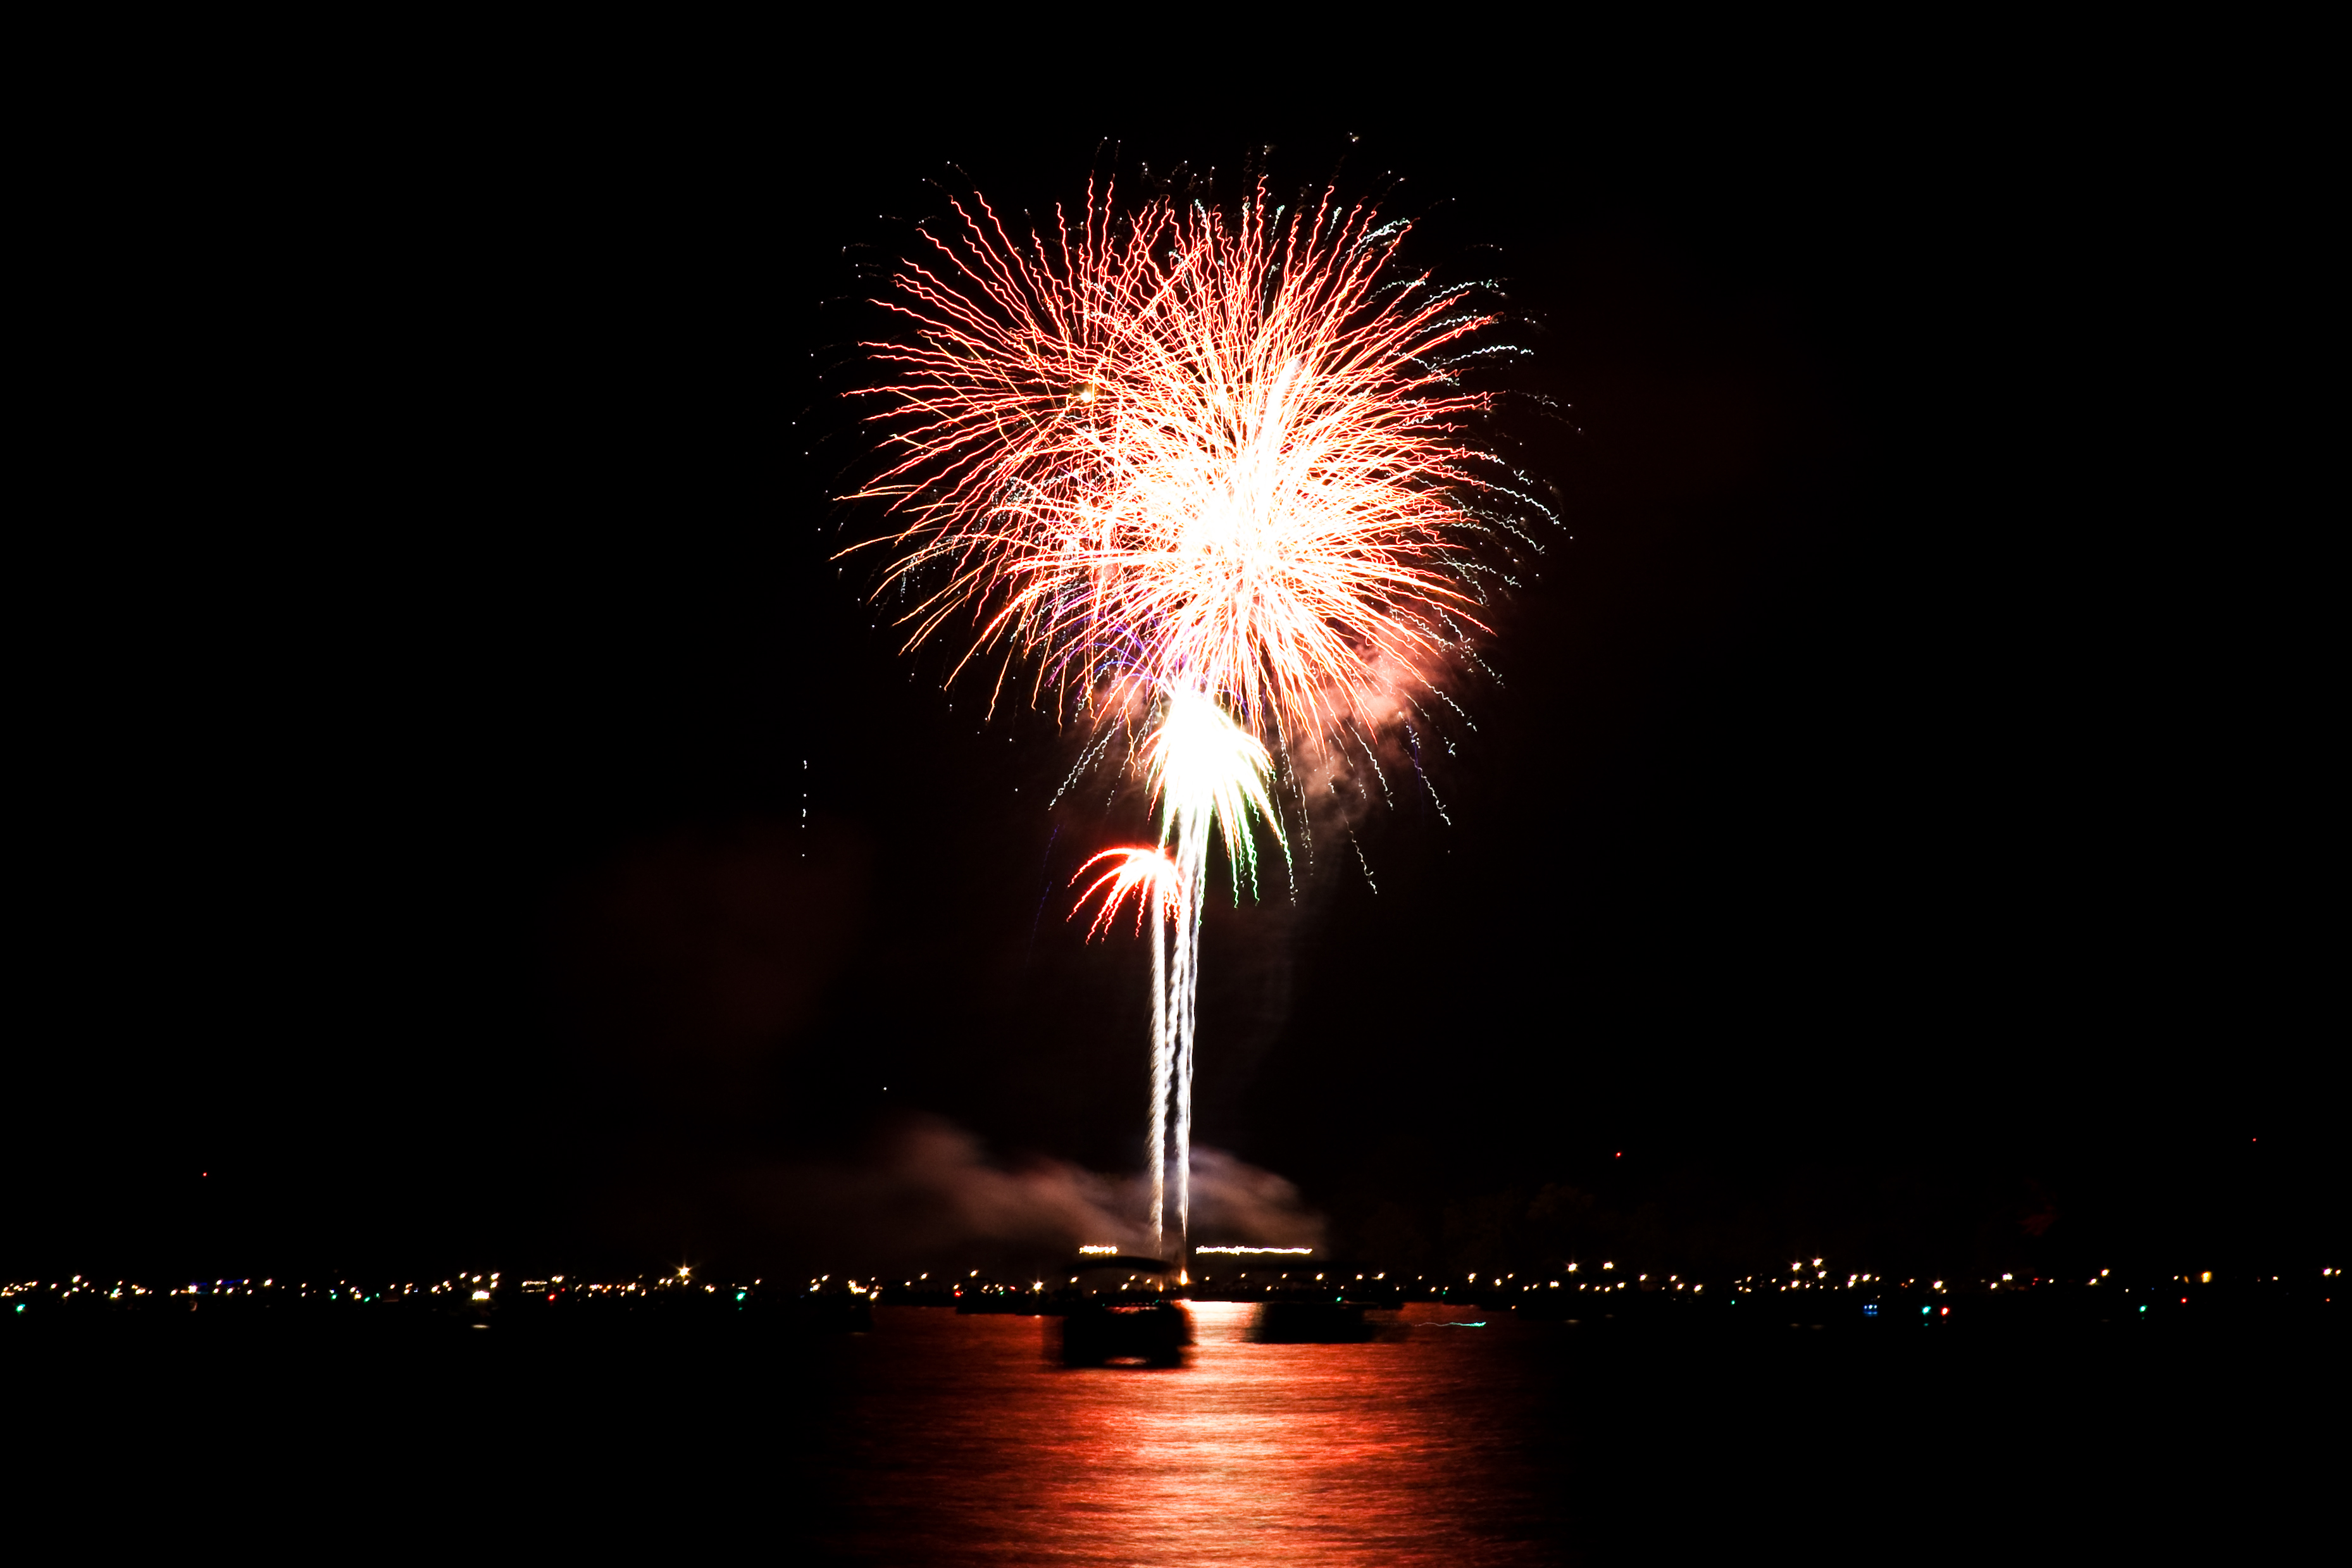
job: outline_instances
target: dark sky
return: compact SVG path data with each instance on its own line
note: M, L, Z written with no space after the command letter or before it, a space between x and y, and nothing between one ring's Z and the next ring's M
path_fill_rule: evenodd
M916 1116L969 1130L996 1159L1124 1169L1141 1133L1144 959L1132 941L1086 947L1061 917L1074 865L1133 825L1045 803L1075 742L1028 711L982 722L931 658L903 658L829 556L872 521L828 502L854 472L835 395L858 320L856 259L900 247L956 164L1007 209L1076 198L1090 168L1238 170L1265 145L1278 185L1338 178L1423 220L1413 255L1446 274L1499 276L1534 357L1517 383L1570 405L1570 423L1506 422L1566 520L1513 599L1439 784L1453 826L1405 799L1360 828L1376 888L1328 842L1297 900L1213 912L1205 939L1200 1139L1296 1182L1350 1241L1381 1205L1424 1215L1557 1183L1627 1215L1650 1204L1722 1257L1827 1245L1959 1258L2307 1248L2342 1227L2331 1173L2342 1152L2308 977L2326 951L2300 903L2319 788L2291 672L2316 650L2315 624L2271 602L2238 372L2276 321L2254 278L2297 274L2299 220L2179 125L2041 134L1990 110L1690 103L1444 129L1433 117L1106 110L1055 125L970 111L876 129L714 98L647 106L404 106L359 121L253 114L128 160L56 393L66 549L27 608L26 891L4 1263L137 1271L753 1261L791 1247L730 1194L772 1168L862 1160Z

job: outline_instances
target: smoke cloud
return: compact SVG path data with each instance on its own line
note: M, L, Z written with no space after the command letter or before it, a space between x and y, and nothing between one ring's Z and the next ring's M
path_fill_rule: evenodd
M1195 1144L1192 1152L1192 1233L1196 1244L1231 1243L1268 1246L1324 1246L1324 1217L1304 1208L1297 1190L1288 1179L1250 1164L1224 1152Z
M831 1257L845 1266L977 1264L1019 1254L1066 1254L1082 1245L1114 1245L1129 1251L1149 1248L1146 1184L1140 1176L1111 1177L1050 1158L1010 1163L992 1159L977 1136L940 1121L923 1117L895 1127L861 1161L793 1166L755 1177L751 1199L773 1228L812 1257ZM1291 1182L1223 1152L1196 1146L1192 1152L1193 1241L1288 1246L1322 1244L1323 1217L1307 1209Z

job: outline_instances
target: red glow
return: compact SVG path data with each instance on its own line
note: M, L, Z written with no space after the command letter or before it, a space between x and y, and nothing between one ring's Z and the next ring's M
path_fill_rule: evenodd
M1131 892L1135 895L1137 928L1139 931L1147 906L1151 907L1157 918L1173 922L1177 918L1183 879L1181 869L1156 848L1126 847L1106 851L1087 861L1076 874L1080 878L1102 860L1117 862L1080 895L1079 905L1107 887L1109 890L1087 934L1089 939L1104 931L1113 921L1123 900Z
M1464 1313L1441 1304L1412 1304L1399 1315L1413 1328L1391 1355L1330 1356L1330 1345L1252 1344L1253 1303L1192 1302L1197 1344L1184 1371L1066 1370L1039 1356L1041 1319L878 1308L873 1363L952 1418L905 1422L903 1399L847 1402L835 1441L846 1452L888 1452L890 1464L835 1469L845 1510L867 1531L851 1549L866 1561L937 1562L949 1553L906 1549L902 1542L981 1542L970 1559L1008 1563L1378 1564L1384 1568L1528 1559L1496 1552L1493 1516L1460 1500L1534 1498L1525 1417L1516 1414L1521 1362L1497 1332L1433 1331ZM937 1484L908 1487L908 1475L940 1478Z

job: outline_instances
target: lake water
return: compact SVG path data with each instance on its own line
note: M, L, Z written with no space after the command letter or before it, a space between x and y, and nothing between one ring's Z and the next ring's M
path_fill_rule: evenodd
M303 1523L317 1549L724 1555L730 1562L882 1564L1555 1564L1882 1557L2105 1561L2128 1543L2173 1561L2193 1544L2236 1561L2281 1561L2294 1521L2336 1490L2347 1452L2327 1416L2346 1396L2342 1338L2333 1333L2187 1337L2115 1330L1992 1337L1747 1321L1739 1330L1523 1321L1418 1305L1369 1344L1255 1344L1249 1305L1194 1304L1197 1345L1181 1369L1066 1369L1045 1358L1045 1320L886 1307L869 1334L801 1336L744 1321L709 1333L615 1322L553 1334L166 1326L0 1340L10 1494L22 1519L97 1483L106 1507L71 1516L106 1539L242 1540Z
M826 1543L849 1561L1067 1564L1550 1563L1560 1531L1546 1467L1545 1384L1525 1326L1445 1327L1466 1314L1443 1308L1408 1307L1402 1334L1353 1345L1250 1343L1251 1305L1200 1302L1192 1307L1198 1343L1184 1369L1065 1369L1044 1359L1039 1320L886 1309L875 1332L844 1348L859 1396L836 1416L835 1437L815 1458L835 1519Z
M1997 1339L1777 1324L1746 1332L1640 1331L1607 1321L1531 1323L1433 1305L1407 1307L1395 1331L1368 1344L1251 1343L1252 1306L1195 1303L1195 1352L1183 1370L1065 1369L1045 1359L1040 1321L885 1309L874 1331L824 1347L822 1375L799 1385L817 1435L793 1459L806 1501L804 1549L822 1560L879 1564L1534 1564L2000 1553L2036 1562L2105 1555L2127 1541L2179 1546L2198 1535L2247 1545L2274 1535L2320 1475L2325 1449L2299 1444L2284 1414L2342 1385L2339 1347L2305 1341L2171 1340L2116 1331Z

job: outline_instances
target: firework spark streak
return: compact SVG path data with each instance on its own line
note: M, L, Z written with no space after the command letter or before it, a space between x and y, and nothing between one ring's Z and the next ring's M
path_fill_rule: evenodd
M1089 938L1108 929L1129 893L1135 894L1139 929L1150 905L1153 963L1152 1091L1146 1146L1146 1163L1150 1192L1149 1220L1156 1248L1164 1227L1167 1161L1167 1111L1175 1048L1171 1035L1166 934L1171 926L1181 934L1192 900L1183 871L1160 850L1129 847L1106 851L1081 866L1077 878L1106 859L1118 862L1080 895L1079 908L1098 892L1106 896L1088 933ZM1189 1131L1189 1102L1183 1123Z
M1103 932L1131 892L1140 923L1149 904L1154 952L1152 1228L1162 1231L1167 1112L1173 1094L1178 1245L1189 1223L1188 1160L1200 925L1212 835L1223 840L1236 886L1256 890L1255 817L1289 853L1270 788L1277 754L1334 758L1359 752L1388 792L1370 742L1470 654L1485 597L1482 544L1517 530L1513 514L1543 510L1467 437L1467 421L1487 405L1458 376L1492 315L1393 264L1407 227L1326 195L1294 207L1271 205L1263 184L1234 213L1159 198L1120 214L1107 185L1045 231L1017 237L982 199L959 200L883 302L908 329L896 341L865 345L878 365L885 471L858 495L888 502L893 570L877 597L898 596L909 647L968 626L949 678L982 671L992 712L1019 668L1032 703L1129 736L1160 818L1157 849L1122 849L1079 901L1105 895L1088 934Z
M1160 805L1160 844L1163 853L1172 838L1178 868L1174 972L1165 983L1166 1004L1156 1003L1155 1062L1172 1060L1176 1088L1176 1230L1180 1239L1189 1233L1189 1162L1200 933L1211 829L1223 837L1238 882L1244 871L1255 883L1255 851L1248 816L1254 811L1280 835L1267 787L1272 760L1264 745L1246 732L1208 695L1180 688L1169 692L1143 755L1148 779ZM1158 978L1158 939L1155 931L1155 982Z

